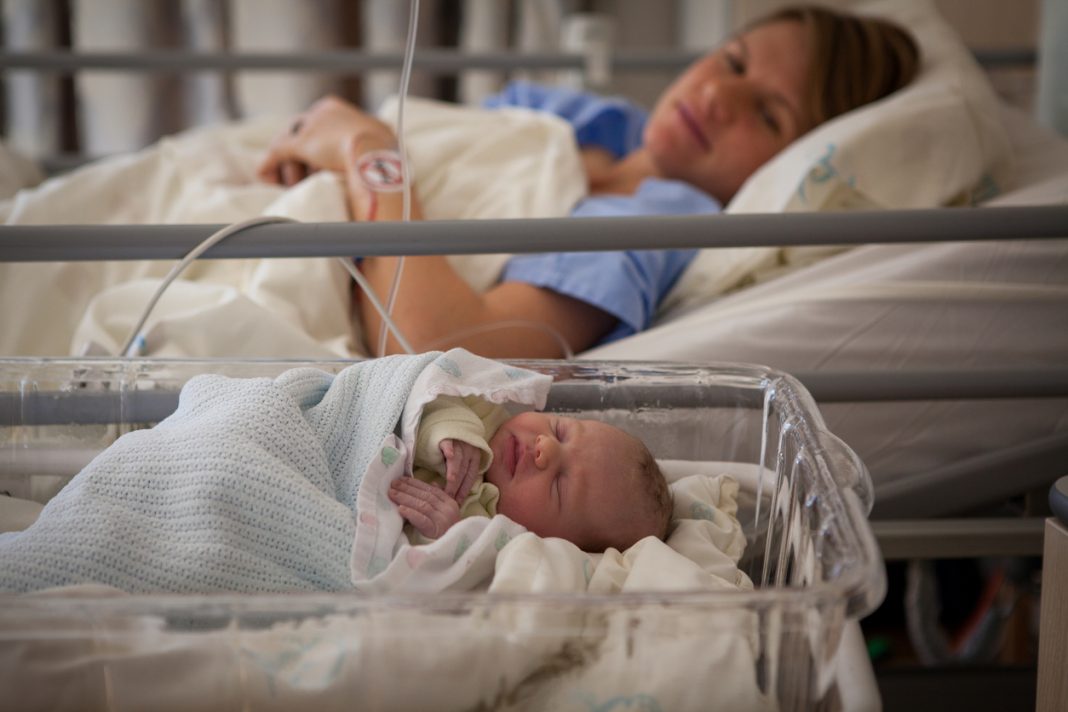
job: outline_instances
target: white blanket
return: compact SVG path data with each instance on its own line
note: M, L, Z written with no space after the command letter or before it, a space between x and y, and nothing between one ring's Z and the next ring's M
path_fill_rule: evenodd
M349 219L340 180L335 174L319 173L288 190L258 182L254 173L272 138L287 125L283 120L265 120L195 130L170 138L136 154L105 160L23 191L0 206L5 224L89 224L230 223L260 215L275 215L316 222L343 222ZM162 357L219 356L333 358L363 353L351 317L349 276L336 261L328 259L206 260L192 265L162 298L147 326L144 354ZM429 219L563 217L585 192L585 182L570 126L554 116L517 109L501 112L465 109L437 102L410 100L405 119L406 143L424 210ZM0 354L49 356L117 353L171 262L136 262L0 264L0 302L23 306L0 313ZM495 282L505 255L453 258L457 267L478 290Z
M165 620L150 616L98 619L88 628L64 606L54 611L45 605L12 623L0 652L0 692L18 691L23 705L54 709L82 709L120 698L130 708L183 709L229 700L262 709L290 709L312 699L323 709L354 704L386 710L451 708L588 710L593 709L748 710L774 709L758 683L761 620L733 592L752 588L735 564L745 545L736 516L740 488L731 477L692 474L672 483L675 525L667 543L647 540L626 551L587 556L562 540L542 540L528 533L516 537L501 550L491 591L502 595L461 599L424 599L420 606L392 605L389 599L335 599L342 610L295 619L283 614L274 625L183 630L181 616ZM728 592L711 606L689 606L685 595L669 606L659 593L696 590ZM74 605L77 596L109 595L104 589L66 589L53 591ZM591 601L584 594L633 593L639 598ZM291 607L278 599L265 599L264 612ZM20 631L35 631L20 641Z
M456 349L448 353L390 357L356 363L334 376L312 368L295 368L274 379L234 379L216 375L199 375L184 386L177 411L152 429L127 433L97 457L48 503L35 523L24 531L0 535L0 590L19 592L70 584L97 583L139 593L342 591L372 580L386 569L380 588L432 590L470 589L491 577L496 551L524 529L503 517L465 519L444 537L409 555L399 513L386 496L390 481L411 470L411 453L422 408L440 393L479 396L507 407L543 407L551 379L546 375L515 368ZM405 565L402 574L388 564L391 559ZM400 439L394 434L406 406L409 410L400 426Z

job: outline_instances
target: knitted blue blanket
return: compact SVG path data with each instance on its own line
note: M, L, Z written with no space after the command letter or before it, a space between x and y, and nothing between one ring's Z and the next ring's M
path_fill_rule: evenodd
M355 531L355 501L363 474L383 442L395 429L414 380L438 354L384 358L357 363L335 376L310 368L293 369L274 379L234 379L213 375L197 376L184 386L176 412L153 428L124 435L95 459L46 506L35 524L25 531L0 537L0 591L27 591L68 584L102 583L130 592L226 592L331 591L352 589L349 565Z

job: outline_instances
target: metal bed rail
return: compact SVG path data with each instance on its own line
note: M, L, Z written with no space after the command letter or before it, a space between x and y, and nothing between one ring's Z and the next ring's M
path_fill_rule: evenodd
M818 372L793 374L819 403L882 402L1040 398L1068 398L1068 367L1031 370L989 370L964 373L949 371L919 371L906 373L866 372ZM16 392L0 392L0 423L19 423L27 426L70 423L107 424L120 412L127 422L150 423L159 421L172 413L178 405L178 392L157 390L109 392L90 392L79 390L39 390L35 388ZM637 403L659 403L667 397L674 407L709 405L708 398L692 391L673 391L667 395L657 386L635 386L628 391L626 400L618 403L606 402L605 407L633 407ZM581 386L558 387L551 393L548 406L555 409L578 407L582 402ZM1061 454L1068 458L1068 438L1067 434L1052 441L1059 442ZM29 358L23 360L30 365L39 361Z
M32 70L42 72L71 73L86 70L177 73L196 71L271 71L275 70L340 73L374 71L396 71L403 63L403 54L399 52L369 52L357 50L327 50L279 53L154 50L135 53L119 52L53 50L39 51L0 52L0 70ZM422 48L413 56L413 68L448 75L468 70L528 71L545 70L586 70L594 60L590 53L544 52L474 52L436 48ZM702 56L702 52L679 50L613 50L609 47L608 58L596 57L598 62L607 61L613 72L677 72ZM1038 61L1036 49L1022 47L973 51L976 61L988 68L1032 66Z
M1068 398L1068 367L1064 367L1032 369L991 369L965 372L942 370L917 371L900 373L851 371L792 372L818 403L895 402L945 400L987 400ZM84 423L107 423L111 414L120 412L118 401L123 400L121 411L129 422L155 422L172 413L178 402L178 392L157 391L91 392L76 390L47 391L35 389L17 392L0 392L0 423L19 422L27 426L75 422ZM635 403L661 402L666 396L660 387L633 385L624 401L605 403L606 407L633 407ZM570 386L570 390L554 389L548 406L558 409L576 408L582 406L581 386ZM670 392L670 404L677 407L709 406L709 400L704 394L688 390ZM28 364L40 363L36 358L15 358ZM71 363L91 363L93 359L71 359ZM205 359L204 363L215 363L216 359ZM760 401L747 405L760 406ZM673 364L685 368L685 363Z
M1017 519L999 518L919 519L877 520L870 522L884 559L888 560L973 558L978 557L1029 557L1042 555L1045 517L1027 517Z
M260 225L240 232L205 253L205 258L303 257L498 253L506 235L508 249L515 253L603 250L809 246L1068 238L1068 205L985 208L949 208L818 213L731 214L704 216L570 218L362 223L287 223ZM179 259L224 225L12 225L0 227L0 262L159 259Z
M965 511L1001 495L995 473L1012 469L1014 485L1024 491L1048 484L1050 472L1068 472L1068 433L1057 433L1002 451L986 454L924 474L925 481L934 481L937 491L927 490L928 512L896 482L880 489L873 513L872 528L886 560L925 558L963 558L981 556L1040 556L1043 550L1043 516L1011 518L944 516L945 502L952 502L955 511ZM1051 398L1068 398L1068 366L1035 370L995 370L967 373L936 371L904 373L821 372L794 374L819 403L853 402ZM178 405L178 391L155 390L94 393L76 390L42 391L33 389L0 394L0 422L33 426L68 423L107 424L120 414L124 422L155 423L170 415ZM550 399L550 407L566 409L577 394L557 388ZM632 390L628 396L640 402L645 397L660 402L666 395L653 385L647 393ZM696 396L689 391L673 391L670 395L672 403L685 406Z

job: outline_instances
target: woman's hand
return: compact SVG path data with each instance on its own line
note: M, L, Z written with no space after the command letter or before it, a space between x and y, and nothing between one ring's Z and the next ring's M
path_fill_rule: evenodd
M328 96L317 101L305 112L297 117L287 132L276 138L258 169L259 177L267 182L290 187L317 170L344 172L351 162L351 156L377 149L392 148L396 142L394 132L389 126L338 97Z
M460 520L460 512L458 503L442 489L409 476L403 476L393 481L388 492L389 499L398 506L399 513L407 521L423 536L429 539L439 538L454 524Z

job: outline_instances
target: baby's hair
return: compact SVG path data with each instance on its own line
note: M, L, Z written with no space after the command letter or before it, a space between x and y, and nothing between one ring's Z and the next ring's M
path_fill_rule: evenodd
M646 446L642 444L639 462L639 475L642 481L641 485L644 489L644 502L649 516L654 528L652 534L662 540L666 539L670 526L673 510L673 502L667 482L655 458Z
M811 41L810 55L812 80L807 101L813 126L886 96L910 83L919 71L920 55L916 42L908 31L895 23L878 17L839 12L819 6L800 5L782 8L755 21L750 27L781 21L797 21L807 28Z
M631 496L627 501L629 521L627 526L617 528L610 532L604 532L596 539L580 544L587 551L601 552L611 548L624 551L645 537L652 536L665 541L669 532L673 511L673 500L665 478L655 458L642 441L632 435L626 434L633 443L633 448L628 448L628 461L620 475L624 482L623 487Z

